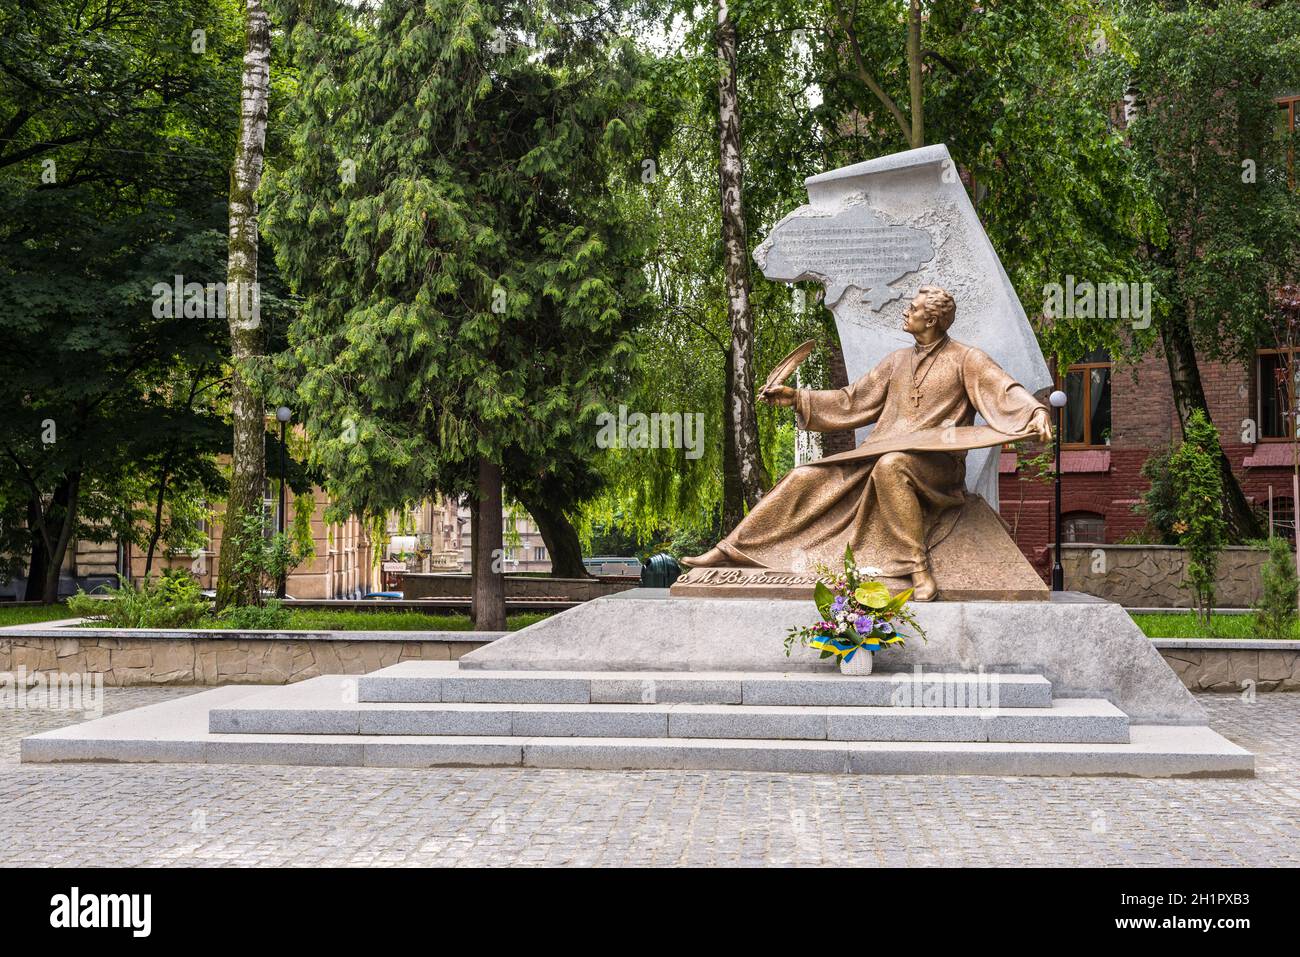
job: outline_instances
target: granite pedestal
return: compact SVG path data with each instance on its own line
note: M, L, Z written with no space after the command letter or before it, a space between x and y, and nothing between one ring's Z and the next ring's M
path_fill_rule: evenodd
M666 591L640 590L588 603L505 637L455 662L406 661L360 677L326 676L274 689L232 686L34 736L21 743L24 762L101 761L436 767L487 765L602 769L677 768L864 774L945 774L1227 776L1253 774L1253 756L1208 728L1201 708L1119 606L1091 600L941 603L916 607L931 639L879 657L880 670L868 676L845 676L803 648L784 656L784 630L809 619L808 601L673 598Z

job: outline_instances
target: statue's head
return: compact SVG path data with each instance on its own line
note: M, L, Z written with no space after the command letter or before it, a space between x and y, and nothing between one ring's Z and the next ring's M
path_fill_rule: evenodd
M946 333L955 320L955 302L951 294L939 286L921 286L904 315L906 329L914 335L930 332Z

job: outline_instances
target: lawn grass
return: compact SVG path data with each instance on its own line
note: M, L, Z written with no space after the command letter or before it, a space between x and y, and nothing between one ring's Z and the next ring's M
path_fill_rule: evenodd
M320 609L290 609L291 620L287 630L329 631L473 631L468 614L429 614L417 611L371 611ZM507 630L515 631L548 617L545 613L513 613L507 617ZM229 628L228 624L219 620L205 620L198 626L204 628Z
M52 605L21 605L13 606L6 604L0 604L0 626L6 626L45 622L72 617L63 603Z
M1193 638L1246 639L1260 638L1275 639L1300 639L1300 625L1293 625L1289 634L1279 635L1262 634L1254 614L1214 614L1208 627L1198 622L1194 612L1163 612L1159 613L1138 613L1130 615L1148 637L1172 639Z

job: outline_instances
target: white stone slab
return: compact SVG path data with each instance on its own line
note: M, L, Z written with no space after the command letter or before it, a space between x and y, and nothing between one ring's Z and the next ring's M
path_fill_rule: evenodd
M1204 724L1207 716L1154 646L1119 605L1108 602L937 602L912 606L929 640L909 639L905 647L877 654L876 667L879 672L926 670L971 673L986 672L1040 674L1051 682L1056 697L1108 699L1137 723ZM796 648L787 658L783 642L790 626L808 624L816 613L808 601L756 599L630 597L626 594L618 599L597 599L527 627L459 659L460 669L536 671L612 671L767 672L834 671L833 662L820 660L814 651Z
M1087 774L1232 776L1253 774L1253 756L1206 727L1132 727L1130 744L1029 744L789 741L664 738L568 738L342 735L215 735L207 731L210 710L266 689L230 686L33 736L22 740L23 762L89 761L231 763L419 767L483 765L590 768L701 768L759 771L812 771L829 773L986 774Z
M706 675L679 672L535 671L457 670L457 662L409 660L358 678L361 702L435 702L460 699L457 694L443 695L444 682L492 681L502 700L541 702L550 680L558 679L548 703L582 702L572 682L585 679L590 703L633 704L678 703L810 706L885 706L911 704L930 706L1051 707L1051 685L1042 675L985 673L968 675L920 670L849 677L832 670L813 673L719 672ZM520 682L521 694L513 695L507 682Z

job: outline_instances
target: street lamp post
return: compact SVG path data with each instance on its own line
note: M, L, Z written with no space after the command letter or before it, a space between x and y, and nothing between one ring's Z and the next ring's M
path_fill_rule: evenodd
M277 530L282 536L286 529L286 433L287 424L293 415L290 408L286 406L279 406L276 411L276 418L279 423L279 497L277 523ZM278 577L276 594L279 599L285 599L287 584L283 569Z
M1052 591L1064 591L1064 576L1061 558L1062 524L1061 501L1061 459L1062 419L1063 409L1067 403L1067 394L1060 390L1051 392L1049 401L1055 412L1056 421L1055 436L1055 465L1054 474L1055 496L1055 557L1052 573Z

